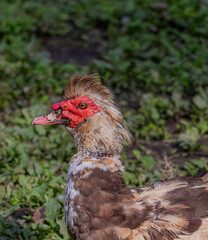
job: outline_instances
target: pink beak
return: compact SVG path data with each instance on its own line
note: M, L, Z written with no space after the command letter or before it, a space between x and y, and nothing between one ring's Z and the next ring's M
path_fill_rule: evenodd
M56 125L58 124L65 125L69 124L69 119L65 118L62 118L61 115L61 110L56 110L58 111L54 111L48 114L38 117L37 117L33 119L31 124L34 125Z

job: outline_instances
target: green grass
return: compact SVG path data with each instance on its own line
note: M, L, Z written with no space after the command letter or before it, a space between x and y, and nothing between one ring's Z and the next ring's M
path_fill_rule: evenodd
M204 0L156 1L150 0L106 1L89 0L67 1L62 0L54 1L10 0L12 1L1 0L0 5L0 240L32 240L67 239L64 221L63 200L66 174L70 158L76 151L73 141L63 127L39 126L35 127L30 125L31 120L35 117L48 112L52 104L62 99L64 87L68 78L75 73L87 73L99 72L104 83L114 92L134 137L133 145L125 149L121 157L126 170L123 176L129 187L148 185L157 180L182 175L202 175L208 171L208 146L207 142L208 122L208 48L207 44L208 26L208 3Z

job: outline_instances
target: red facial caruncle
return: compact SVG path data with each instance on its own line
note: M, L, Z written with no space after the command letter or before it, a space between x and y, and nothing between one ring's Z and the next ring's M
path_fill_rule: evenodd
M87 118L91 117L97 113L98 112L102 111L102 108L94 103L94 101L89 98L85 96L83 97L77 97L73 99L63 101L59 103L53 104L52 109L55 111L51 113L34 119L32 123L33 124L44 125L63 124L68 126L72 128L75 128L78 124L82 122Z

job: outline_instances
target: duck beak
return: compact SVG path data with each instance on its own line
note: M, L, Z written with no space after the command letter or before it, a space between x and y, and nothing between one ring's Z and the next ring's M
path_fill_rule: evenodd
M57 124L61 125L65 125L69 124L69 119L61 117L61 111L62 113L61 109L54 111L48 114L34 118L31 123L33 125L59 125Z

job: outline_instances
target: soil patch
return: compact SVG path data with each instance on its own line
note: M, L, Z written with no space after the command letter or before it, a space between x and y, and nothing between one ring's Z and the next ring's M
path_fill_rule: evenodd
M105 48L100 36L100 34L96 33L92 33L87 36L85 36L87 40L83 39L83 36L79 36L76 32L71 32L66 35L62 36L45 36L42 40L42 44L46 50L50 53L51 57L52 60L56 62L67 63L73 61L80 65L85 65L91 62L95 59L102 55L102 51L103 52Z

